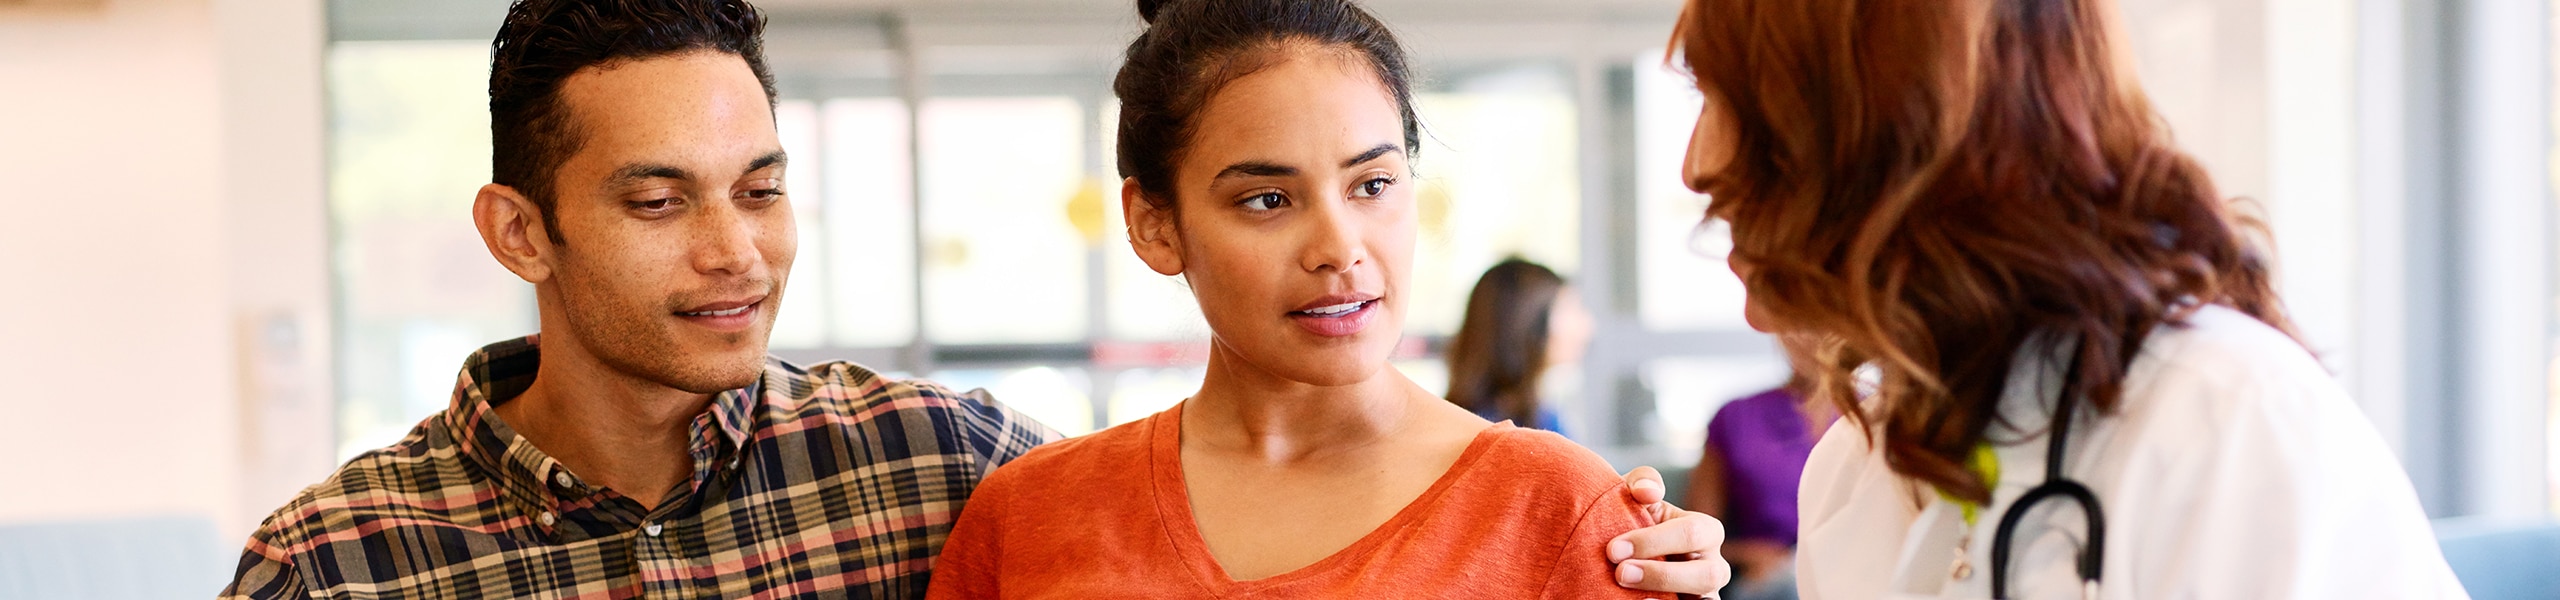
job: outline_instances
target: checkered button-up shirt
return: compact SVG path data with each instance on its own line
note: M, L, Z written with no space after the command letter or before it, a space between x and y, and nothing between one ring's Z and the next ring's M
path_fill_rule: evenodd
M227 598L384 598L429 599L523 598L922 598L929 569L969 494L988 470L1058 435L978 393L960 394L928 382L891 380L848 362L801 367L769 358L763 377L748 388L721 393L692 424L694 475L651 510L611 490L592 486L514 432L493 410L530 387L540 361L537 340L528 338L487 346L466 361L450 408L423 422L401 442L357 457L274 513L250 538Z

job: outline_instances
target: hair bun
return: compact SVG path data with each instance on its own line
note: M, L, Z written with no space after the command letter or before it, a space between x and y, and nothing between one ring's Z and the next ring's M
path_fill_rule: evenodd
M1152 25L1163 7L1172 0L1137 0L1138 10L1142 20Z

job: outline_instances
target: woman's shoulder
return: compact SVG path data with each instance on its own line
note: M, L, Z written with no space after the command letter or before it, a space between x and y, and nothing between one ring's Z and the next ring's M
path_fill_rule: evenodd
M1151 470L1144 467L1150 459L1152 428L1159 417L1151 416L1096 432L1038 446L1022 456L995 469L986 477L988 491L1002 493L1006 489L1022 488L1045 490L1059 485L1145 477Z
M1473 471L1495 475L1491 477L1469 477L1465 482L1476 486L1506 488L1525 494L1585 497L1612 490L1623 484L1623 479L1608 462L1592 451L1554 432L1513 426L1496 425L1479 434L1485 437L1481 454L1471 460Z
M2147 337L2131 368L2131 375L2199 379L2226 386L2244 384L2323 384L2333 382L2330 376L2301 342L2252 316L2227 307L2209 304L2177 322L2160 325Z

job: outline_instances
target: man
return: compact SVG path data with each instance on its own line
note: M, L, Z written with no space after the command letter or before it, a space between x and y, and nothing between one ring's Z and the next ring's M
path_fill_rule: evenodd
M773 84L759 53L763 16L740 0L518 0L494 43L491 80L494 182L478 191L474 220L492 256L537 289L541 334L486 347L466 360L450 408L424 421L400 443L360 456L274 513L250 539L228 597L514 598L922 597L934 557L969 493L989 470L1058 435L977 393L956 393L928 382L890 380L848 362L797 367L768 357L765 344L797 250L791 208L782 184L787 163L772 122ZM1639 587L1708 593L1727 576L1713 554L1720 527L1663 505L1676 519L1628 535L1608 556ZM1659 500L1659 478L1642 468L1630 478L1642 502ZM1709 557L1695 563L1629 559L1635 556Z

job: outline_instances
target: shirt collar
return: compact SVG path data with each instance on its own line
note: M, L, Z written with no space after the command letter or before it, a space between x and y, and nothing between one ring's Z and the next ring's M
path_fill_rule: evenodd
M583 496L594 488L570 475L566 468L522 438L495 413L496 407L521 395L532 385L540 365L539 334L487 345L467 358L458 377L451 406L445 413L446 425L455 437L462 454L498 475L506 491L547 502ZM743 449L753 429L752 415L764 383L761 378L747 387L718 393L709 407L710 421L728 447L716 449L719 454L732 454ZM696 447L697 456L713 448Z

